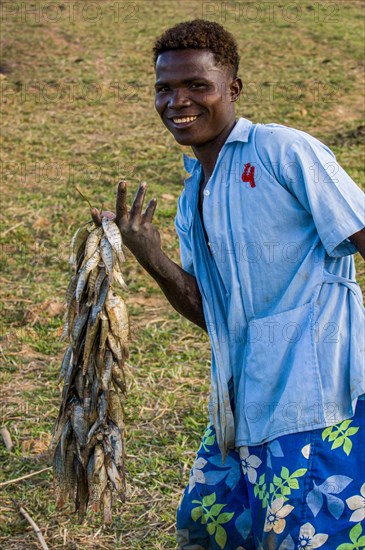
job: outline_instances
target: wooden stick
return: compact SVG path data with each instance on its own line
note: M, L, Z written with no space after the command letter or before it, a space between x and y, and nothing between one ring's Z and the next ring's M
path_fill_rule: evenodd
M36 534L40 542L41 546L43 550L49 550L49 548L46 543L38 526L30 516L24 508L22 508L14 499L14 503L19 507L20 512L29 523L32 527Z
M40 470L15 479L9 480L5 482L0 483L0 487L2 487L13 483L17 483L19 481L26 479L44 472L52 469L52 467L47 467L45 468Z
M2 428L0 431L2 437L7 451L9 451L12 449L13 445L13 443L9 432L6 428Z

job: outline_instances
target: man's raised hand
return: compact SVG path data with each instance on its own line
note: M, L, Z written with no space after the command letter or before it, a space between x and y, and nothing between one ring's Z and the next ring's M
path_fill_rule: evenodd
M102 214L114 220L119 228L124 243L134 255L138 261L156 281L173 307L180 313L197 325L205 330L206 328L201 295L195 278L166 256L162 250L160 236L158 231L152 222L157 203L156 199L151 199L143 212L143 205L146 193L147 185L141 182L131 208L127 209L127 186L125 182L120 182L118 186L116 205L116 215L110 212L103 212Z
M144 212L142 210L147 188L147 183L141 183L138 189L132 205L129 212L127 206L127 187L126 183L122 181L118 185L116 205L116 217L115 221L118 226L122 236L123 241L140 262L144 265L145 263L153 265L161 251L161 245L160 236L156 228L152 223L153 217L157 203L156 199L151 199L148 204Z

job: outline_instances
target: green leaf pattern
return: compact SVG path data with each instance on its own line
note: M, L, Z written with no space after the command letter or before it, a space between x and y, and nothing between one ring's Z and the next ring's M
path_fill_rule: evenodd
M348 457L352 449L352 442L350 437L354 435L358 432L359 428L354 426L349 427L353 420L347 419L338 424L325 428L322 433L322 438L323 442L328 437L328 442L332 442L331 450L338 448L343 447L343 450Z
M335 550L363 550L365 547L365 536L362 535L363 531L361 524L360 522L353 526L349 533L349 537L351 542L344 543L338 546Z
M203 449L207 453L211 452L210 451L209 447L211 447L215 442L216 438L212 425L208 426L204 434L198 453Z
M192 509L191 516L194 522L201 520L201 524L206 524L209 535L214 535L215 540L221 549L225 547L227 540L227 534L223 525L229 522L234 517L234 512L221 512L226 505L227 504L222 504L216 503L216 492L205 496L201 501L197 500L191 501L199 506Z
M284 502L289 500L289 496L293 490L299 489L299 483L297 478L302 477L308 470L304 468L297 469L291 475L287 467L283 466L280 473L280 477L274 474L272 482L270 482L268 486L264 473L260 476L254 487L254 496L258 498L262 501L262 507L266 508L269 502L271 503L276 499L282 497Z

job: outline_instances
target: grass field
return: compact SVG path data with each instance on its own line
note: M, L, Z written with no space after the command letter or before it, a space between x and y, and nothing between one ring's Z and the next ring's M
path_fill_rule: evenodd
M71 233L90 216L87 206L75 191L75 183L94 205L113 209L116 184L121 177L129 180L132 193L142 179L149 183L149 195L159 197L156 218L166 252L178 262L178 244L172 224L184 176L180 149L160 123L153 105L154 73L151 58L152 41L165 28L182 20L203 17L225 24L237 37L241 55L241 73L245 88L236 113L257 122L278 122L308 131L332 147L339 161L357 183L364 184L363 26L364 6L361 1L313 2L210 2L165 0L125 2L112 1L86 2L1 2L2 35L1 92L2 109L2 230L1 425L8 427L15 447L9 454L0 441L2 483L51 465L50 436L60 400L56 379L65 344L59 341L64 310L63 296L70 274L66 258ZM174 514L207 418L206 406L209 387L209 344L204 333L183 319L169 307L158 288L129 255L126 267L126 278L131 290L128 300L132 326L131 356L127 370L129 385L127 424L128 503L122 507L116 502L113 526L104 528L99 517L89 515L84 526L77 525L70 506L64 511L55 510L51 471L3 487L0 502L0 548L26 550L39 548L37 538L12 499L24 506L40 526L50 549L79 549L168 550L174 548ZM358 272L363 289L365 272L357 257Z

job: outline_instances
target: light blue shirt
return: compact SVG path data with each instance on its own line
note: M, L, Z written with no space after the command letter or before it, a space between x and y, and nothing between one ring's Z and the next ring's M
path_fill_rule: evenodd
M260 444L285 434L324 427L352 416L358 397L365 392L365 318L360 288L356 282L353 254L357 249L347 238L365 226L365 205L363 192L337 163L334 154L322 143L304 132L275 124L254 124L242 117L236 124L220 152L213 172L204 190L203 218L209 244L207 245L197 205L202 168L198 161L185 156L185 168L191 174L179 199L175 223L180 242L182 268L195 276L202 296L204 312L212 349L210 417L217 431L218 443L224 454L227 447Z

